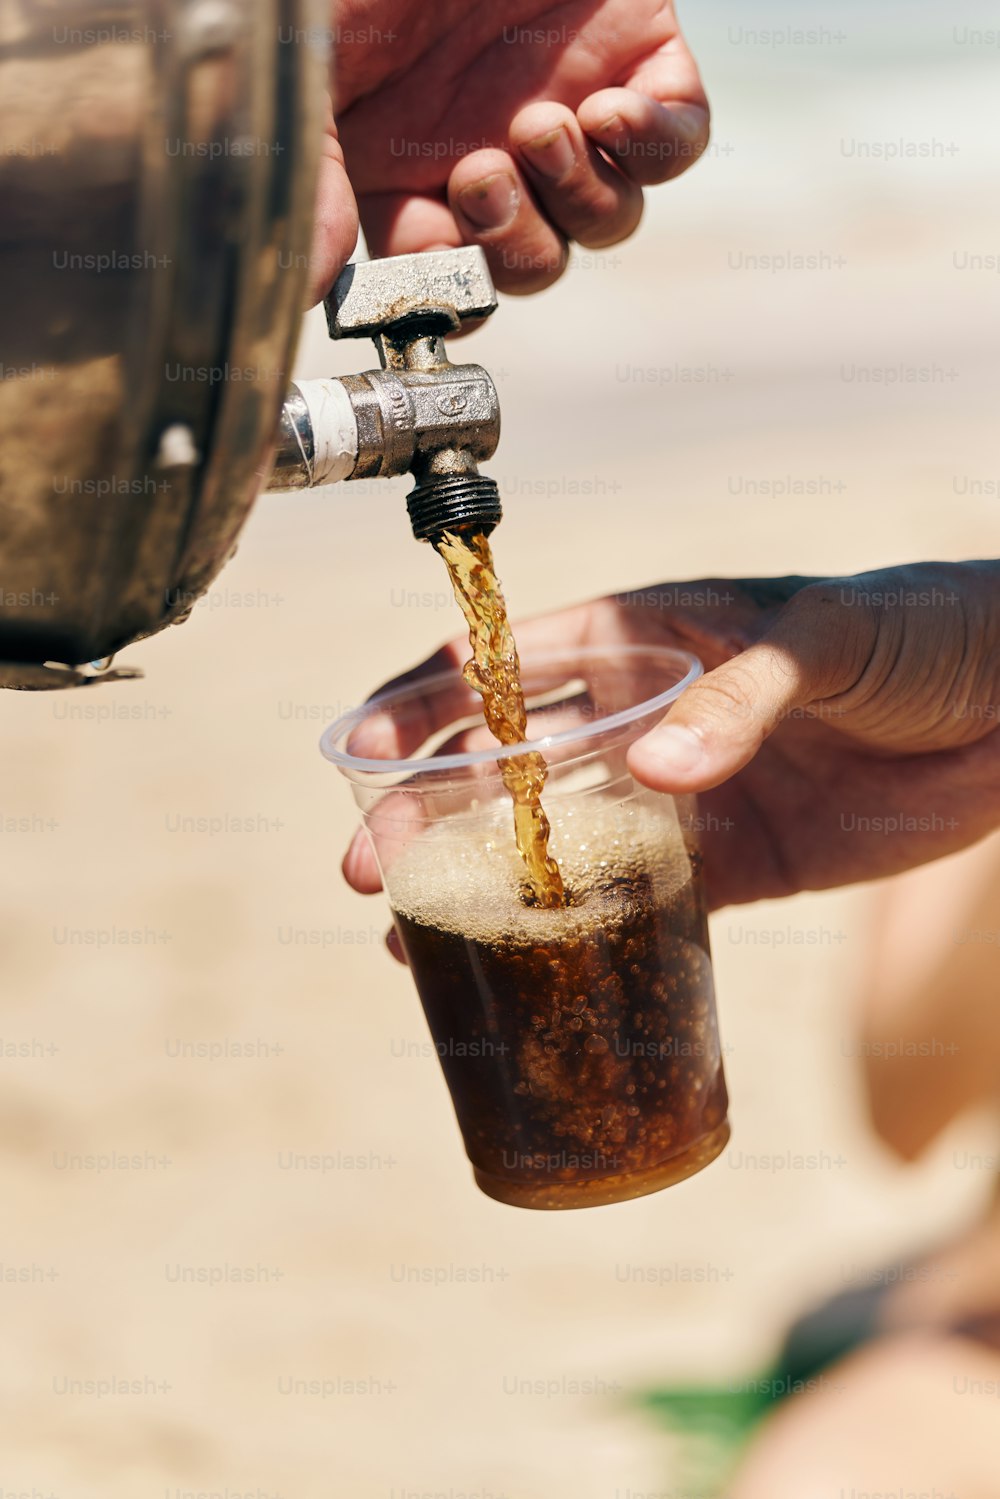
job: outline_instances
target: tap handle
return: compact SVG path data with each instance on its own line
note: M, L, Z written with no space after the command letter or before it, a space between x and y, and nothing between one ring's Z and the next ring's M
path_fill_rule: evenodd
M499 303L483 250L477 246L373 260L349 265L341 274L324 304L331 339L370 337L376 341L389 330L397 330L411 323L440 322L440 332L456 331L463 322L483 319L495 311Z

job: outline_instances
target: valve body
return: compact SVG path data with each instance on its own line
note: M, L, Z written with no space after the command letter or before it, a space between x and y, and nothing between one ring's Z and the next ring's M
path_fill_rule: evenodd
M498 304L482 251L475 248L380 260L347 267L325 304L332 338L373 337L382 367L366 373L293 385L283 413L278 453L268 489L306 488L342 480L413 474L417 482L406 503L417 539L434 541L447 531L489 534L502 517L498 485L478 471L480 463L494 456L500 437L500 413L496 387L487 372L477 365L454 365L449 360L444 337L467 321L488 316Z

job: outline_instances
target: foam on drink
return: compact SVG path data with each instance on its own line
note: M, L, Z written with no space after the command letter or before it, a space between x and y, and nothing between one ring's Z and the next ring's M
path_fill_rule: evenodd
M649 801L627 804L594 798L589 804L576 801L552 815L561 850L561 870L573 901L553 911L525 905L521 897L524 869L508 831L507 815L499 802L489 818L478 808L473 831L464 831L461 817L435 824L408 844L392 865L393 904L399 915L482 942L558 941L585 933L592 926L598 905L608 920L624 914L607 907L608 883L643 878L658 903L669 903L693 880L691 864L672 803L664 802L662 811Z

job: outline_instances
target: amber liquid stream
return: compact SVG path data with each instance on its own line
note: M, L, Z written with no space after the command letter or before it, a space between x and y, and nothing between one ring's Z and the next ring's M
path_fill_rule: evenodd
M473 656L463 670L465 681L482 696L485 721L496 739L507 746L526 742L527 717L516 642L508 620L505 600L496 573L489 540L484 534L466 538L447 532L435 545L447 566L455 595L468 625ZM550 826L540 798L548 776L545 760L538 752L510 756L501 762L502 779L513 801L516 845L527 872L528 886L523 895L527 903L551 910L566 904L566 893L558 864L549 851Z

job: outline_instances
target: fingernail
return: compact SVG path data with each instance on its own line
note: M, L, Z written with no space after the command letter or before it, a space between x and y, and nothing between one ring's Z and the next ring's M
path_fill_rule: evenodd
M626 124L620 115L615 114L606 121L596 132L602 144L612 150L621 150L627 143L629 138Z
M695 770L704 757L705 751L703 741L695 732L686 726L668 724L651 732L644 741L648 750L669 773L688 774Z
M556 129L527 143L522 149L533 167L542 175L552 180L560 180L569 172L576 162L576 153L569 132L563 125Z
M517 183L509 173L498 173L462 190L457 197L464 216L477 228L495 230L506 228L516 216L520 201Z

